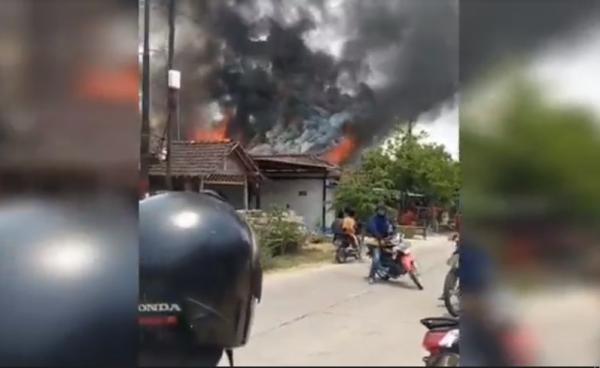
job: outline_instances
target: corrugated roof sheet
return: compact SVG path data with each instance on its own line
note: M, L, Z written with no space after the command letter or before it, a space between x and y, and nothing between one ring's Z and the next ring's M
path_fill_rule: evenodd
M279 154L277 155L252 155L253 159L258 162L262 161L266 161L275 162L293 165L308 166L316 167L331 170L337 169L337 166L331 164L325 160L316 155L310 154L291 154L283 155Z

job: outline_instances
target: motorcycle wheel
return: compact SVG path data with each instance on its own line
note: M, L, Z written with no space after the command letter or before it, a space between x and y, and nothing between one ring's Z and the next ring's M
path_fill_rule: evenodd
M335 254L335 262L341 264L346 262L346 256L344 248L341 246L337 248Z
M358 245L356 253L356 258L358 261L362 261L363 257L362 252L363 254L363 249L362 245Z
M459 367L460 358L458 354L451 352L442 352L438 355L427 360L426 366L431 367Z
M459 281L455 271L451 269L446 276L444 284L443 297L444 304L449 314L455 317L458 317L460 313Z
M411 279L415 284L419 290L423 290L424 288L419 278L415 272L414 270L413 270L409 272L409 275Z

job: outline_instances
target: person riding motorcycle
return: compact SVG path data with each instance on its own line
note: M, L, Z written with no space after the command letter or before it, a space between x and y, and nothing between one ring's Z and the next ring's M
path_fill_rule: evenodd
M387 215L387 210L385 205L381 204L377 206L376 212L370 219L367 225L367 230L370 235L375 238L377 243L375 245L371 244L370 249L372 257L372 262L368 278L370 284L374 283L375 279L376 271L380 266L381 262L381 247L386 238L387 238L393 234L393 225Z
M357 222L355 218L355 214L354 210L350 208L346 208L344 217L342 223L342 230L349 240L350 244L354 249L358 248L359 243L358 239L356 235L357 229Z
M139 318L140 336L138 366L216 366L225 350L232 366L232 349L245 345L249 337L254 306L261 299L262 273L258 248L254 235L248 224L236 213L235 209L215 193L170 192L143 199L139 206Z
M344 215L345 215L343 211L339 210L336 214L336 218L334 220L331 225L331 229L333 236L333 238L334 242L338 239L343 236L342 223L343 223Z

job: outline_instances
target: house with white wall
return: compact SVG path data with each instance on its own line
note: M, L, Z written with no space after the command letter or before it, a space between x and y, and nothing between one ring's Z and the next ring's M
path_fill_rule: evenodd
M255 156L249 155L239 143L232 141L202 142L184 141L176 141L172 143L171 162L171 171L173 190L200 191L208 189L213 190L222 196L237 209L243 210L254 209L268 210L275 207L285 209L289 209L302 218L305 225L309 230L325 231L335 218L332 206L335 188L340 176L340 169L315 155L265 155ZM150 165L149 174L150 194L166 191L166 162L156 157Z
M304 219L304 223L309 229L323 231L329 227L335 216L332 204L335 188L340 176L339 167L331 164L315 155L302 154L294 155L253 155L252 157L266 179L261 183L260 198L260 208L265 210L273 207L288 208Z

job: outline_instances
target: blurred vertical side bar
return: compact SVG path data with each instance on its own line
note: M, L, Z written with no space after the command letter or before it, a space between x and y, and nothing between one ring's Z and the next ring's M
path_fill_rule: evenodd
M140 136L137 35L138 27L138 9L136 0L90 0L80 1L58 0L3 0L0 7L0 366L134 366L137 346L136 311L138 289L137 212L139 146Z
M464 175L462 197L464 216L460 261L460 275L462 291L461 342L461 366L579 365L596 366L600 363L600 246L600 37L600 1L539 0L494 1L462 0L460 11L460 68L461 90L460 121L460 149Z

